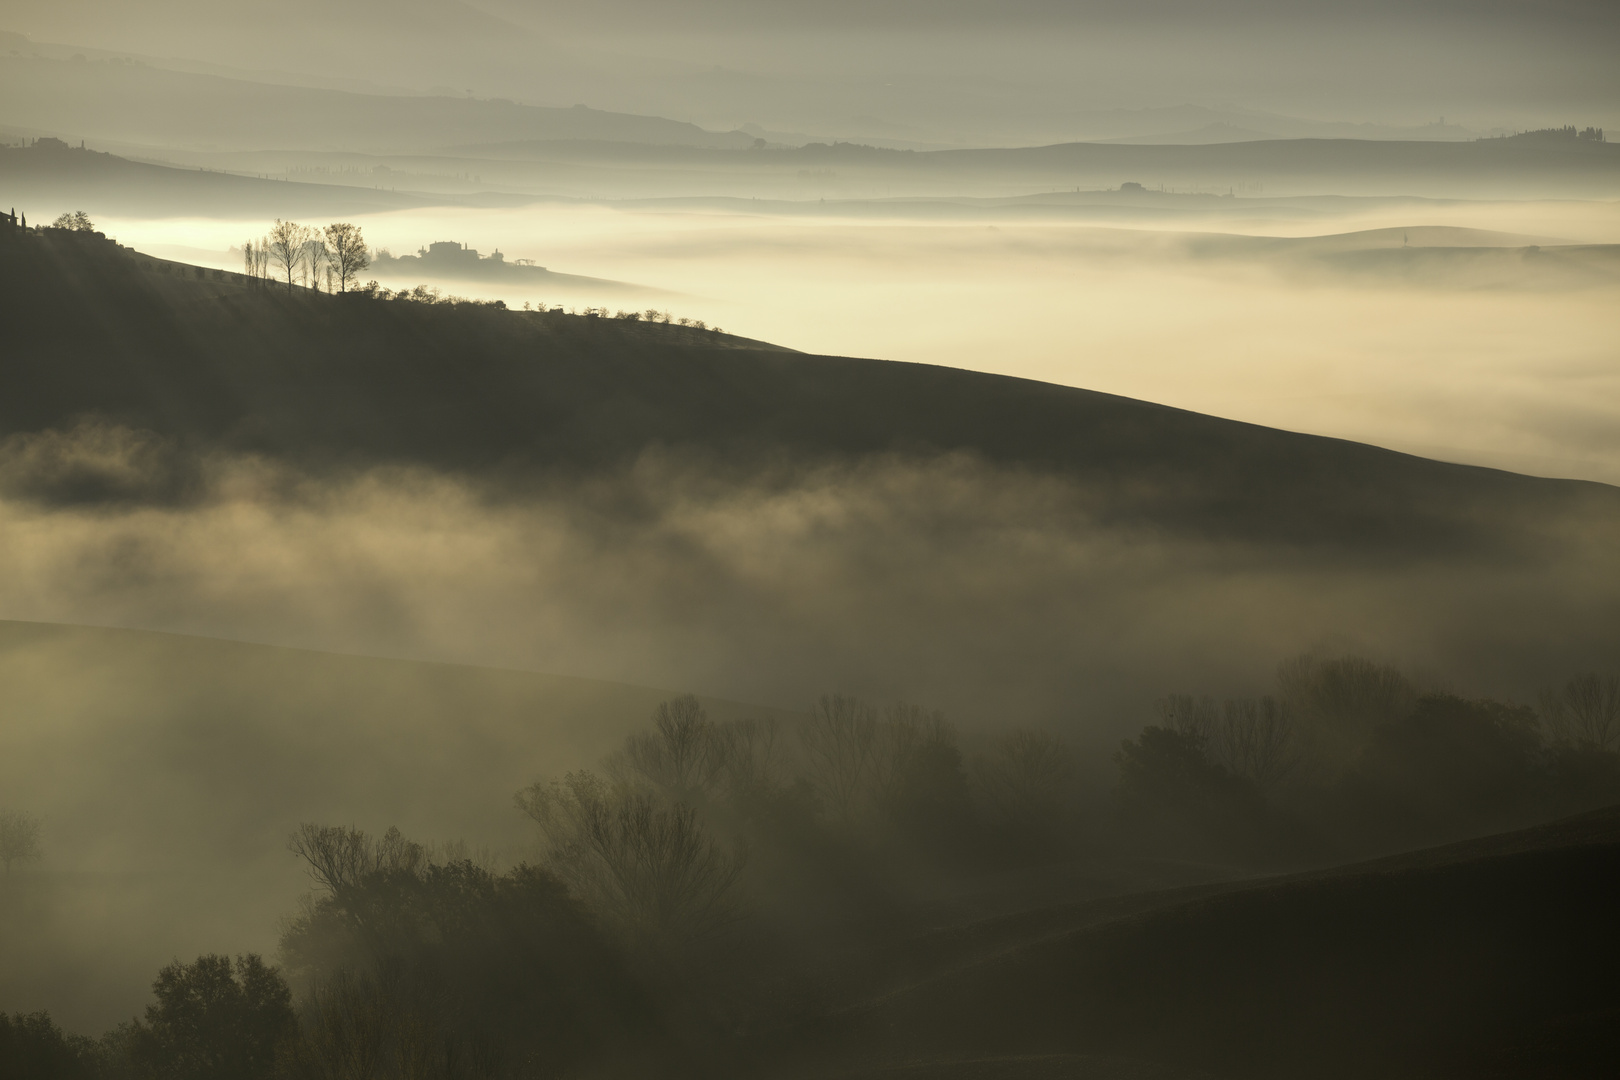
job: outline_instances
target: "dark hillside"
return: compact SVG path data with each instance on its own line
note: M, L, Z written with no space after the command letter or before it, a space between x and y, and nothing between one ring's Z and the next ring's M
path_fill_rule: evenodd
M252 286L236 276L155 261L89 236L48 230L13 236L0 245L0 288L9 299L0 430L8 434L59 428L89 414L158 434L195 449L253 450L319 468L411 463L516 481L554 469L586 469L628 462L650 446L677 448L740 468L799 465L877 453L972 452L1000 465L1057 472L1095 487L1103 516L1248 538L1405 550L1512 548L1577 516L1589 525L1620 519L1620 493L1600 484L1540 479L1426 460L1345 441L1290 433L1067 387L926 365L812 356L687 328L462 305L431 305Z
M999 1054L1112 1055L1234 1076L1594 1077L1607 1074L1620 1003L1612 973L1620 959L1620 932L1611 915L1620 882L1620 811L1612 808L1541 829L1350 867L1170 902L1142 898L1138 914L1099 920L1076 917L1071 932L1037 931L1000 954L857 1008L811 1040L841 1059L867 1063L957 1059L962 1075L1027 1075L1009 1062L999 1072L963 1070L959 1060L994 1060Z

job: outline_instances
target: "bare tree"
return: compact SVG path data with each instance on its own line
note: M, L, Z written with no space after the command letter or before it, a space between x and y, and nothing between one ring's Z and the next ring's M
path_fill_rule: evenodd
M358 280L358 275L370 266L370 256L360 227L350 223L334 223L325 228L326 243L331 253L331 262L340 292L346 293L350 284Z
M1229 699L1220 703L1208 696L1170 695L1156 703L1155 709L1163 726L1198 739L1209 759L1265 791L1279 782L1298 764L1300 757L1295 718L1289 703L1270 697Z
M337 1080L342 1077L369 1080L381 1074L391 1017L384 995L374 980L341 969L335 976L312 987L303 1006L303 1020L295 1037L288 1040L278 1055L278 1067L294 1080Z
M306 230L302 263L305 283L316 291L320 291L321 279L330 270L330 252L326 245L324 237L318 229L311 228Z
M1560 689L1546 689L1541 692L1542 720L1552 740L1557 743L1606 750L1620 738L1620 677L1603 678L1594 672L1573 678Z
M842 695L823 695L813 707L810 718L800 727L799 737L811 781L835 816L847 821L855 814L871 764L878 733L877 720L870 706L856 698Z
M304 261L312 231L309 227L277 219L265 240L270 262L278 268L278 277L284 277L290 294L297 277L304 268Z
M790 754L781 734L781 725L776 719L744 719L716 725L713 736L717 756L723 764L726 785L734 793L755 792L773 789L780 783L780 776Z
M638 776L673 800L689 802L708 793L720 777L725 767L724 747L716 737L715 727L695 696L689 694L660 703L652 715L654 731L628 737L622 754L609 766L624 777Z
M631 935L667 940L699 938L721 927L735 915L736 884L746 859L740 851L725 852L708 836L692 807L682 804L663 806L645 793L610 784L591 773L580 771L548 784L537 783L515 796L518 807L539 825L550 846L546 863L581 897Z
M426 866L429 854L422 845L406 840L397 828L391 828L381 838L374 840L365 833L352 827L326 826L304 823L292 834L288 842L288 849L304 859L315 882L333 894L358 885L368 875L381 872L418 872Z
M271 256L268 237L255 242L250 240L243 244L244 268L246 276L256 284L261 284L268 279L269 268Z
M1354 759L1377 727L1409 715L1417 700L1417 689L1398 669L1353 656L1329 659L1307 654L1280 664L1277 679L1281 698L1288 703L1299 723L1302 748L1308 747L1318 763L1342 765Z
M973 763L973 772L981 798L998 817L1019 821L1051 820L1061 813L1071 798L1075 767L1074 759L1061 739L1052 734L1026 729L1011 731L1000 739L991 753L977 756Z
M955 746L955 731L942 712L928 710L914 704L900 702L886 707L874 738L866 785L874 802L891 807L902 798L920 758L930 747Z
M1211 755L1230 771L1251 781L1262 791L1266 791L1282 780L1299 762L1294 716L1287 704L1267 695L1261 698L1234 699L1226 701L1210 742Z
M22 811L0 810L0 863L4 868L5 875L9 877L13 863L37 860L43 856L42 840L43 826L41 820Z

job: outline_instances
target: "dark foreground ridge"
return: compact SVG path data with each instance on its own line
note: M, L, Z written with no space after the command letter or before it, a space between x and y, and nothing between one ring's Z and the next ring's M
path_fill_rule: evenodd
M1620 992L1610 974L1620 962L1620 930L1608 912L1620 883L1620 806L1529 830L1256 885L1206 887L1190 897L1149 895L1079 905L1054 913L1030 913L978 934L963 931L935 943L934 965L945 966L965 942L975 951L953 969L856 1006L805 1038L805 1054L845 1062L851 1076L1036 1077L1067 1075L1318 1077L1595 1077L1608 1075L1620 1019ZM1110 1058L1164 1065L1167 1071L1099 1069Z
M1620 517L1620 492L1601 484L1541 479L1423 459L1351 442L1276 430L1080 389L929 365L809 355L697 329L464 304L424 304L255 286L239 275L150 259L92 234L53 230L11 231L0 245L0 291L8 301L0 434L69 428L87 417L155 434L188 451L255 452L318 471L408 463L518 485L548 473L622 467L653 447L680 452L736 470L795 469L879 454L926 456L966 452L1000 466L1058 474L1094 486L1103 519L1279 542L1411 550L1513 545L1523 531L1574 515L1610 523ZM36 484L27 494L50 500L186 498L183 469L140 491L79 474Z

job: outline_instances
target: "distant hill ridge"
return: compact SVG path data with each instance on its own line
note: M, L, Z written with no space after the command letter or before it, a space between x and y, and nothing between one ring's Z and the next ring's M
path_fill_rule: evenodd
M806 463L880 454L971 453L1000 466L1056 472L1096 488L1108 516L1278 542L1456 551L1500 547L1573 515L1591 524L1620 522L1620 490L1596 483L1540 479L1423 459L1341 440L1275 430L1085 390L929 365L808 355L688 328L467 307L449 308L249 286L240 276L211 271L156 273L157 263L96 238L44 229L0 242L0 286L29 317L12 328L0 370L9 389L0 402L0 434L44 430L93 414L193 445L267 453L312 468L402 461L515 481L548 470L617 467L656 445L712 457L732 470L775 460Z
M41 131L182 147L259 149L267 146L342 149L431 150L463 142L545 138L601 140L716 147L750 147L755 139L741 132L716 133L686 122L587 108L526 105L507 100L451 96L394 96L271 84L125 63L75 63L32 56L0 56L0 100L7 101L7 120Z

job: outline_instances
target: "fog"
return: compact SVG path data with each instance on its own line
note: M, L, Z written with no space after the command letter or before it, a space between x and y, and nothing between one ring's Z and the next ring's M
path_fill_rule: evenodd
M1298 218L1153 222L1130 230L969 210L967 219L807 216L704 206L540 205L519 210L423 210L359 218L372 245L405 255L436 240L454 240L561 271L647 286L649 293L503 285L496 282L381 276L393 288L432 283L448 293L567 307L654 308L804 351L942 364L1080 386L1276 427L1365 441L1431 457L1551 476L1620 481L1620 398L1610 297L1620 276L1615 247L1584 251L1559 264L1550 257L1559 245L1611 245L1620 239L1620 211L1614 203L1529 203L1376 206L1342 215L1297 212ZM135 248L230 270L241 265L226 249L263 232L265 221L104 220L109 233ZM1296 245L1249 243L1244 236L1299 239ZM1525 255L1532 244L1545 245L1547 259Z
M887 461L744 481L697 464L649 453L633 469L512 505L433 473L380 472L330 488L250 461L217 463L207 504L199 508L49 509L7 504L4 557L18 571L0 595L0 614L22 620L136 626L350 652L442 659L684 689L793 709L826 688L947 705L958 717L1037 717L1106 743L1146 707L1164 673L1234 685L1267 680L1276 661L1293 650L1337 642L1447 671L1522 700L1598 626L1613 597L1606 583L1609 533L1549 520L1525 553L1458 561L1453 569L1348 566L1330 552L1252 546L1104 525L1102 495L1056 479L995 469L969 458ZM11 445L13 478L50 460L140 470L127 436L87 429L71 444ZM1548 610L1481 626L1477 615L1523 602Z
M586 6L541 0L10 0L0 11L0 204L0 273L0 1053L0 1075L43 1080L497 1080L734 1077L1146 1078L1467 1075L1612 1062L1620 952L1610 900L1620 817L1620 168L1616 6L1589 0L1237 1L613 0Z
M65 506L23 498L31 477L73 468L137 475L155 458L149 435L90 426L62 436L12 437L0 458L0 556L12 570L0 586L0 619L144 627L205 637L198 641L5 623L5 792L48 823L48 871L29 894L42 933L10 944L4 1001L49 1008L66 1023L96 1031L126 1016L155 964L212 949L273 951L277 919L294 910L303 879L281 842L300 820L336 820L436 841L466 840L503 864L534 857L536 841L508 800L525 783L593 764L644 719L664 686L703 693L718 717L800 716L827 690L943 708L973 748L1018 725L1061 732L1080 753L1085 783L1106 791L1109 746L1153 717L1153 701L1187 688L1222 694L1266 693L1279 660L1310 649L1388 657L1448 690L1526 701L1542 685L1606 660L1616 593L1618 522L1544 521L1508 551L1447 560L1351 560L1307 548L1202 541L1194 535L1107 523L1101 494L1049 475L992 467L970 456L870 459L858 465L747 477L675 455L647 454L629 470L564 482L521 501L427 470L379 469L336 482L297 475L267 459L216 457L201 463L203 490L186 505ZM218 638L518 669L428 667L223 645Z

